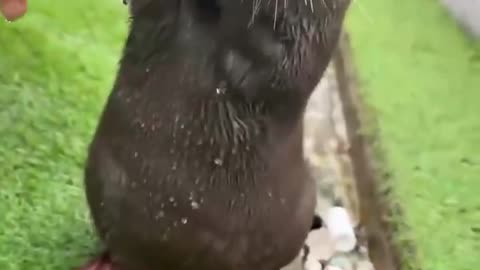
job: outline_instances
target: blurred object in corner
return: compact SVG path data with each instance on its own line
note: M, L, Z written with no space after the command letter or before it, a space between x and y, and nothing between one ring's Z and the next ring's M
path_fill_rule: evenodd
M0 12L7 21L13 21L18 19L24 15L26 13L27 9L27 0L0 0Z
M463 27L472 35L476 38L480 38L480 0L441 0L444 6L449 10L452 15L461 25Z

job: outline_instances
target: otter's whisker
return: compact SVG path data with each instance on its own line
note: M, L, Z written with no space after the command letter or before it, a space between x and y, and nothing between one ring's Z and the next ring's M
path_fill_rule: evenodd
M325 0L321 0L321 1L323 5L323 7L328 8L326 3Z
M251 20L249 24L252 25L254 22L255 16L258 15L263 0L254 0L252 3L252 9L251 16Z
M278 10L278 0L276 0L275 3L274 19L274 23L273 28L275 31L276 27L277 14Z

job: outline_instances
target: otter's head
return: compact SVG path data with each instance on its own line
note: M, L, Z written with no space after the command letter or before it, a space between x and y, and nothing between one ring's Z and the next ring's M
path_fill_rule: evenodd
M245 97L264 100L272 100L271 104L287 100L297 100L296 104L303 106L322 76L330 60L339 38L345 14L351 0L124 0L129 3L132 20L132 27L127 50L141 62L155 54L166 55L177 55L176 62L210 63L199 68L192 67L189 71L190 78L210 78L212 84L219 80L229 89L233 89ZM209 72L210 67L215 70ZM198 89L190 91L203 91Z

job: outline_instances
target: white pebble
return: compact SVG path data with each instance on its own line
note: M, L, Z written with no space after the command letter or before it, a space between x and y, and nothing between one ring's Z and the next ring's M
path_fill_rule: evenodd
M320 262L317 260L316 260L311 256L307 256L307 258L304 264L304 269L307 270L322 270L322 266Z
M194 201L192 201L191 204L192 209L198 209L199 207L199 203L198 203Z
M336 266L330 265L329 265L325 267L325 270L344 270L341 268Z
M351 251L355 248L357 241L351 221L348 213L346 209L342 207L332 207L327 212L325 220L325 224L328 230L335 245L335 250L342 252L347 252Z

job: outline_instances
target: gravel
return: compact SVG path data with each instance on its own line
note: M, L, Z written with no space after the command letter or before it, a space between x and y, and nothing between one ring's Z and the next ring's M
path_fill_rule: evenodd
M330 207L339 206L345 207L349 214L353 228L356 232L360 231L358 199L356 193L355 182L353 177L351 161L347 153L349 145L347 138L342 108L338 94L335 72L331 65L314 92L307 107L305 119L305 156L310 163L313 175L317 180L318 196L317 214L324 218ZM306 241L305 247L296 259L283 270L375 270L368 257L368 249L362 241L357 241L357 244L353 250L345 252L335 251L335 245L327 228L322 228L311 231ZM358 240L362 238L357 235Z

